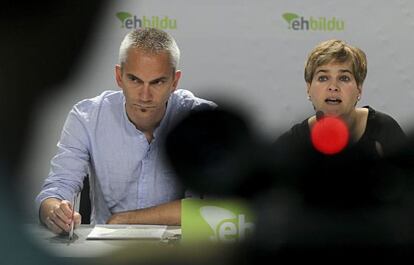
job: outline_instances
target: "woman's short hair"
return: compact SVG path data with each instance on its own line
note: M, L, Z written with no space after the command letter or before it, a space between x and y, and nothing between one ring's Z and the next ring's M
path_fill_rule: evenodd
M350 45L341 40L331 39L320 43L312 50L308 56L307 60L305 64L304 78L307 83L311 83L316 69L321 66L329 63L333 61L342 63L350 61L352 66L352 70L358 86L362 85L366 77L367 73L367 61L365 53L360 49L356 47Z

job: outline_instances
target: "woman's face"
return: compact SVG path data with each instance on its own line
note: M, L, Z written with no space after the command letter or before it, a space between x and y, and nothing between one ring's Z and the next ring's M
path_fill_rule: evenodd
M345 117L351 114L354 110L359 97L362 91L362 87L357 85L352 69L351 62L340 62L332 61L329 63L316 68L311 83L307 83L307 92L314 107L315 111L322 111L326 115L338 116Z

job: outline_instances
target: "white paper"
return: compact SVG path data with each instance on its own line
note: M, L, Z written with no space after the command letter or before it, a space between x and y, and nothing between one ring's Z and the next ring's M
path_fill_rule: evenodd
M87 237L88 240L115 239L156 239L160 240L164 234L166 230L167 226L157 225L96 225Z

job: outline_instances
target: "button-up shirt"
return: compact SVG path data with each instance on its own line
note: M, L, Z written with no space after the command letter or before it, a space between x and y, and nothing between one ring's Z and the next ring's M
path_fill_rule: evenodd
M144 208L183 198L185 189L179 185L173 173L166 165L162 150L163 146L162 142L168 131L176 121L191 110L195 109L216 107L213 102L195 97L192 93L186 90L180 89L171 94L167 104L167 110L159 125L155 130L153 139L150 144L143 132L139 131L127 117L125 106L125 98L122 91L106 91L94 98L84 100L76 104L69 113L62 131L61 137L57 145L58 151L51 161L51 167L49 175L45 181L41 191L36 199L37 207L44 200L51 197L72 201L75 194L82 189L84 177L89 176L91 189L91 224L105 223L113 213Z

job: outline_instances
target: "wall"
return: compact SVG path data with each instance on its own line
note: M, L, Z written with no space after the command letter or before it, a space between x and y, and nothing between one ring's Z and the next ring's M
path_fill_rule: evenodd
M309 51L319 42L331 38L339 38L363 49L368 56L368 72L360 105L369 105L394 117L407 132L412 127L413 103L414 95L413 84L414 60L412 53L414 38L414 2L406 0L388 1L384 0L348 1L299 0L281 1L268 0L252 1L229 0L191 1L164 1L160 0L134 1L115 1L101 20L88 51L81 55L84 59L74 71L70 80L64 84L64 88L38 104L37 119L33 124L31 143L27 150L27 157L22 173L28 181L20 185L25 195L25 203L31 210L33 200L49 170L49 161L55 152L61 129L67 114L73 104L84 98L94 96L105 90L117 88L113 73L120 41L131 27L158 22L158 27L165 29L175 37L182 51L181 67L183 74L180 87L188 89L200 96L229 102L241 106L263 137L271 140L294 124L303 120L312 113L312 107L306 97L303 75L304 62ZM287 12L298 16L289 23L282 17ZM119 12L125 12L130 14L123 22L115 15Z

